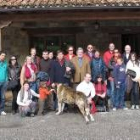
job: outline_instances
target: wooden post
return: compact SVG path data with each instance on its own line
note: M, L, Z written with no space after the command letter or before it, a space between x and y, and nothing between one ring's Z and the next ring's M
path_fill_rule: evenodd
M9 26L10 23L11 25L11 21L0 21L0 52L2 49L2 28Z

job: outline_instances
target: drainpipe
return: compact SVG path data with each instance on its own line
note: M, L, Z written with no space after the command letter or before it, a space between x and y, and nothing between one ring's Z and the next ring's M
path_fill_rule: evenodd
M5 27L9 26L11 23L11 21L0 21L0 52L2 49L2 29Z

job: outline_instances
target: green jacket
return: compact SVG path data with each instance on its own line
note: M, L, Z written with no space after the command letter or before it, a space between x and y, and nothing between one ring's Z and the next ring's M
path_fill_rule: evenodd
M8 79L8 66L6 61L2 61L4 62L0 61L0 82L6 82Z

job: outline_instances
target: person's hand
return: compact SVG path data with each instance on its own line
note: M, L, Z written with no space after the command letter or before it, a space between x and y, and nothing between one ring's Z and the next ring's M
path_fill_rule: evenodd
M88 100L88 104L91 104L92 102L92 98L90 97L86 100Z
M66 71L68 72L72 69L70 67L66 67Z
M51 89L50 92L55 92L55 89Z
M55 87L55 83L52 83L51 87L52 85L53 89Z
M113 81L115 79L113 77L109 77L108 79L109 81Z
M105 94L103 94L99 97L104 98L105 98Z

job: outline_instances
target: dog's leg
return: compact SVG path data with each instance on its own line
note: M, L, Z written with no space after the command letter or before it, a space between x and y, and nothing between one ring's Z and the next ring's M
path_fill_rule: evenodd
M89 114L90 116L91 121L93 122L94 120L94 118L92 114Z
M57 111L56 115L60 115L62 108L62 103L58 103L58 113Z
M63 112L65 105L65 103L62 103L61 112Z
M77 105L80 110L80 111L83 115L86 121L87 124L89 121L87 114L86 114L84 102L80 101L81 102L77 103Z
M93 116L90 112L90 108L85 108L86 114L88 116L89 116L91 121L94 121L94 117Z

